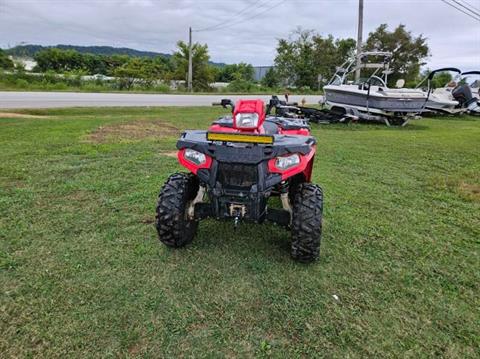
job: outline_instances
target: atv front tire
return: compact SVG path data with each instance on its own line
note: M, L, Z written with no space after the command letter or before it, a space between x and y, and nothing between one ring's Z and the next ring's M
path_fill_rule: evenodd
M295 191L295 196L293 206L292 234L291 253L292 258L300 262L308 263L318 259L321 239L322 227L323 197L322 189L317 185L310 183L303 183L298 186Z
M156 228L161 242L170 247L176 248L184 246L192 241L196 233L199 222L192 219L188 219L186 214L189 202L193 200L198 191L199 187L197 178L193 174L179 173L175 173L170 176L162 188L160 192L156 209Z

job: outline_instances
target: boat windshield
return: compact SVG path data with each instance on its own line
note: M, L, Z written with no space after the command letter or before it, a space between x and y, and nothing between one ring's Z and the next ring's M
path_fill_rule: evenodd
M377 76L371 76L369 80L370 85L382 87L386 87L386 85L383 79Z
M474 81L470 83L470 87L471 87L475 88L480 87L480 80L474 80Z
M332 85L338 85L336 86L342 85L342 79L339 75L335 75L332 81L331 82Z
M370 83L370 85L382 87L386 87L384 80L376 76L373 76L368 78L364 77L359 79L359 80L351 82L351 84L358 85L358 86L363 85L367 83Z

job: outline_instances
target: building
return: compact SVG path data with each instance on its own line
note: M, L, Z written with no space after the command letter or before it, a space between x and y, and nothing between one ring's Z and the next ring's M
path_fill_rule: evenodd
M260 81L264 78L266 74L273 66L255 66L253 67L254 71L254 81Z
M19 64L24 67L24 69L28 71L32 71L33 69L37 64L34 60L30 58L18 57L9 56L9 57L15 64Z

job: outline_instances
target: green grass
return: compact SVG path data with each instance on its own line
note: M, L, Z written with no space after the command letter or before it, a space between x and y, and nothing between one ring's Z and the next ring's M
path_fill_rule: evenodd
M194 242L183 250L169 250L158 242L153 224L156 195L169 174L180 169L174 157L165 155L174 150L175 137L134 139L116 136L99 143L89 142L89 132L124 122L161 119L179 128L204 128L221 110L206 108L119 108L111 109L68 109L25 111L45 118L0 118L0 351L2 357L138 356L155 357L313 357L436 357L463 358L480 356L479 298L480 190L480 121L472 118L418 120L403 129L372 125L315 126L313 132L319 142L313 178L325 191L324 233L319 263L303 266L289 260L289 233L272 225L242 225L235 233L230 222L204 221Z

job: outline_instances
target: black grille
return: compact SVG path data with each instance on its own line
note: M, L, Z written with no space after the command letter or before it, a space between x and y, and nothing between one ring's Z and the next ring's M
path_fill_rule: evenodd
M217 180L224 186L228 187L241 188L251 187L252 185L257 183L258 177L258 169L256 165L231 164L229 163L219 163L218 170Z

